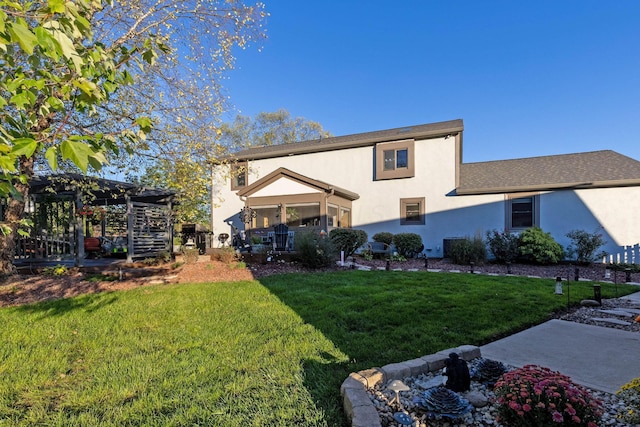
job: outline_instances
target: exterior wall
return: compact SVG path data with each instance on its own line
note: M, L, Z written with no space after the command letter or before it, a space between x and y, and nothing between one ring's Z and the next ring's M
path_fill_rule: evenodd
M579 229L592 233L597 232L602 232L608 244L600 249L613 254L619 252L620 246L640 244L640 229L638 225L638 212L640 212L640 187L619 187L617 188L602 188L559 191L546 193L541 196L541 228L549 233L565 248L572 242L565 236L570 230Z
M374 181L374 164L375 150L373 146L260 160L249 162L249 185L278 168L283 167L313 179L325 182L359 194L360 198L352 202L352 227L367 231L370 240L375 233L385 231L395 234L408 232L420 234L430 257L441 257L443 238L471 236L491 228L504 228L503 195L457 197L448 195L455 190L457 158L455 138L436 138L415 141L415 177ZM217 203L220 207L214 211L213 233L229 232L229 227L225 222L237 214L244 204L230 189L230 182L222 173L215 179ZM414 198L425 197L425 225L400 225L400 200L404 198ZM273 188L265 189L271 195Z

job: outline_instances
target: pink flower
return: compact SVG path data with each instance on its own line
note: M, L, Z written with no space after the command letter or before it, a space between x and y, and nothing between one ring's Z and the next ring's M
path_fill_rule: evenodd
M561 423L563 422L563 418L562 414L557 411L554 411L552 414L552 418L553 422L557 423Z
M572 416L572 421L576 423L577 424L578 424L582 421L581 420L577 415L573 415L575 416Z
M509 407L512 409L517 411L521 409L520 405L516 402L515 401L511 401L510 403L509 401Z
M532 407L528 404L524 404L522 407L522 408L524 412L528 412L531 411Z

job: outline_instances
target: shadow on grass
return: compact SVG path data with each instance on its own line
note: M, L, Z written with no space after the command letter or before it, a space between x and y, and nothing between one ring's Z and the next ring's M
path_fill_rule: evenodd
M94 312L112 304L118 301L117 293L111 292L103 292L99 294L92 294L75 297L47 301L19 306L16 310L27 313L40 313L42 318L60 316L73 311L79 310L83 310L88 313Z
M328 426L343 427L350 426L343 410L343 402L339 392L342 382L351 372L350 363L341 363L337 362L327 363L323 363L307 360L303 365L305 375L303 384L312 397L317 407L323 411L324 415L324 419Z

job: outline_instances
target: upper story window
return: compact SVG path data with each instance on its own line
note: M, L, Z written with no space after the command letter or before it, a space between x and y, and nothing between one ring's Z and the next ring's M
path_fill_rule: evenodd
M529 194L531 195L511 196L507 196L506 205L506 230L522 230L536 226L539 226L539 195L535 194Z
M413 177L415 173L414 146L414 140L404 140L400 141L381 143L377 144L375 148L375 180L379 180L403 178Z
M238 190L248 185L248 166L246 162L239 162L241 163L236 163L231 166L231 190Z

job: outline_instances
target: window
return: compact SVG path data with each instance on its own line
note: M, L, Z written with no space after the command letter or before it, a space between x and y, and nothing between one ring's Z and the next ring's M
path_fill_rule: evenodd
M377 144L375 150L375 180L379 180L403 178L413 177L415 172L414 161L414 140L399 141Z
M242 188L248 185L248 176L247 172L248 170L248 166L246 162L236 163L231 166L231 190L237 190Z
M511 196L507 196L506 207L507 210L506 215L506 230L520 230L539 225L539 195L527 195L518 197Z
M320 226L320 203L305 203L303 204L287 204L285 209L286 215L286 223L291 227Z
M251 228L267 228L272 227L280 223L279 219L280 215L280 207L276 205L270 206L258 206L252 208L256 215L252 220Z
M400 221L401 225L425 225L425 197L420 198L406 198L400 200Z
M396 150L383 150L384 162L383 171L390 171L398 169L406 169L408 166L408 149L404 148Z
M343 228L347 228L351 227L351 214L350 209L344 208L340 208L340 220L338 225Z
M330 227L338 227L338 206L328 205L327 210L327 226Z

